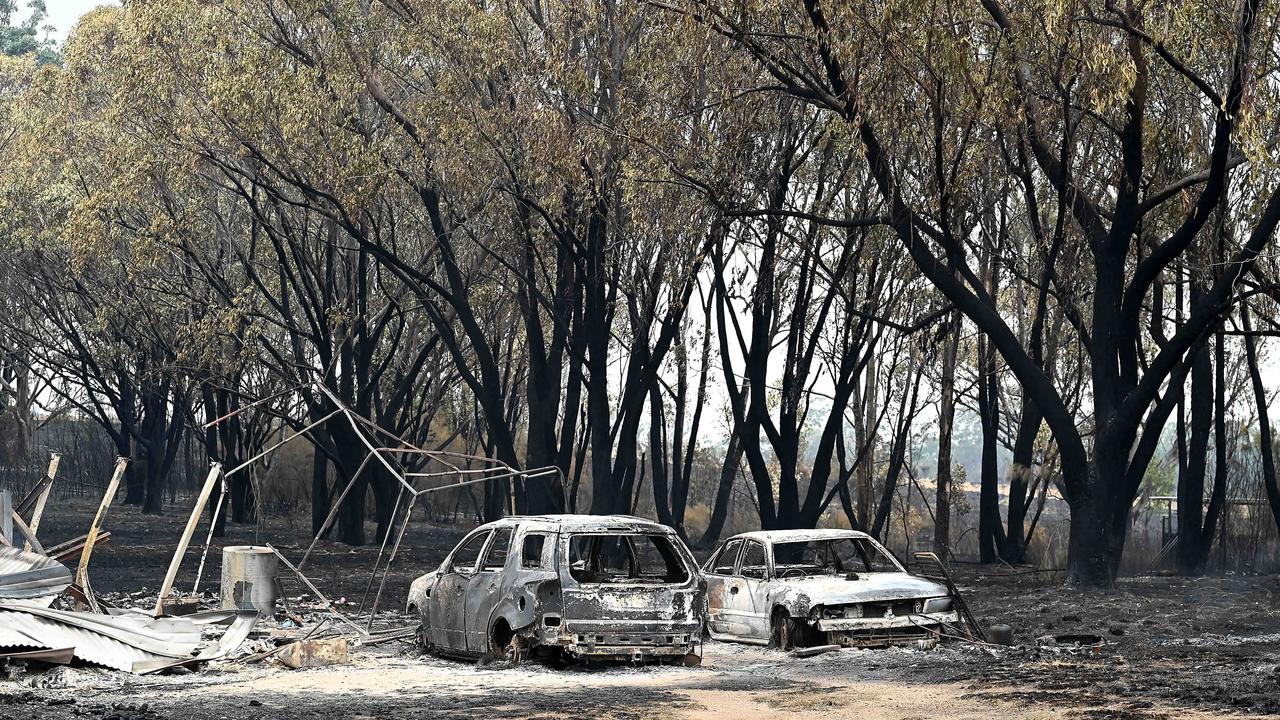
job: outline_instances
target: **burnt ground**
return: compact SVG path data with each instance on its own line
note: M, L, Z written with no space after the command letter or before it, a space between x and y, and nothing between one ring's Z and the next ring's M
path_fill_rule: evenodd
M31 669L0 680L0 718L326 718L337 717L399 718L697 718L749 716L844 718L1068 718L1117 719L1280 715L1280 576L1127 578L1112 593L1069 590L1047 575L1005 568L989 571L961 565L957 576L975 613L984 624L1002 622L1014 628L1015 646L1006 649L952 641L934 649L845 650L803 660L758 648L711 642L705 646L702 667L615 667L555 670L536 665L484 665L420 656L410 644L398 642L354 649L347 665L295 671L271 662L248 665L230 660L190 674L139 677L92 668ZM118 602L149 608L185 518L141 516L135 508L114 507L106 520L113 539L94 553L91 574L96 591ZM409 581L444 556L465 529L421 523L408 530L399 563L388 578L380 625L409 623L400 613ZM331 597L359 600L378 547L354 548L323 542L307 565L308 576ZM308 542L306 520L271 519L260 529L230 526L227 537L215 541L201 587L216 591L221 545L271 542L296 562ZM88 502L51 503L40 536L52 543L84 533L94 507ZM203 526L178 578L179 589L190 590L204 536ZM1096 636L1100 642L1084 647L1055 637ZM293 598L306 591L286 579L285 594Z

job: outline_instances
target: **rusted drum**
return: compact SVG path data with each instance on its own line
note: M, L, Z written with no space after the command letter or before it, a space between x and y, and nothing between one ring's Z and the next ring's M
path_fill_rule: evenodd
M278 558L270 548L257 546L228 546L223 549L221 584L221 608L226 609L238 609L257 610L261 613L273 613L277 595L277 582Z

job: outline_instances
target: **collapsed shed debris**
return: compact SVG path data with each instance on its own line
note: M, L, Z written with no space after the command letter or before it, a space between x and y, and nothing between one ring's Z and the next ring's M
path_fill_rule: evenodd
M367 626L363 627L364 601L356 614L360 623L339 608L352 603L330 601L297 567L270 545L249 548L258 568L230 584L240 592L222 593L223 610L208 610L197 593L212 535L203 547L196 582L189 596L174 592L175 578L216 484L249 467L251 460L227 472L214 462L177 543L158 593L133 593L123 598L125 604L154 603L150 611L112 607L121 596L98 597L90 585L89 564L94 549L111 538L102 524L120 486L129 460L120 457L85 535L44 548L36 536L60 460L55 453L45 477L15 506L7 492L0 499L0 654L0 665L32 662L55 665L83 663L140 675L230 658L240 652L243 663L279 656L286 667L310 667L343 661L351 647L414 639L416 629L375 620L378 597L370 606ZM389 448L374 445L382 430L345 409L336 412L351 422L370 451L367 463L391 466L381 455L428 453L406 445ZM275 563L286 566L311 595L310 604L303 605L306 596L281 598ZM411 499L401 506L406 524L418 491L413 489L412 473L403 473L401 493ZM370 576L370 590L380 569L384 576L396 549L385 543ZM480 472L486 481L514 473L503 465ZM279 626L254 632L257 622L273 617L280 618ZM61 595L74 601L74 611L55 604ZM60 561L77 561L74 573ZM210 532L223 503L214 509ZM332 620L349 627L339 632ZM277 601L284 602L284 612L277 612ZM445 462L461 475L468 472Z
M256 611L196 613L181 619L152 617L140 611L103 608L88 585L88 563L94 548L107 535L101 531L101 524L118 488L128 460L120 458L86 536L52 547L48 554L36 536L60 458L54 454L45 478L14 508L5 503L0 513L8 522L3 525L25 538L24 549L15 545L13 534L0 532L0 661L37 661L48 664L67 664L76 660L118 670L142 674L223 658L243 644L257 620ZM56 609L52 604L63 594L73 598L78 608L89 607L92 611ZM205 639L202 627L229 623L227 629L209 642ZM58 560L80 555L74 582L71 571ZM32 514L29 523L21 514L29 510Z
M174 619L149 617L139 612L115 610L107 614L61 610L51 607L56 598L71 588L72 573L62 564L43 554L24 551L16 547L0 547L0 658L12 660L34 660L54 664L65 664L75 659L105 667L137 673L153 672L178 665L221 658L243 642L252 628L257 613L217 613L215 617ZM231 622L231 627L213 644L204 644L200 625L213 622Z
M15 547L0 547L0 600L26 600L48 607L71 583L71 573L67 568L55 560L40 554L24 551Z
M349 645L347 638L340 637L315 640L300 640L283 646L277 656L283 665L292 669L298 669L306 667L321 667L343 663L347 660Z

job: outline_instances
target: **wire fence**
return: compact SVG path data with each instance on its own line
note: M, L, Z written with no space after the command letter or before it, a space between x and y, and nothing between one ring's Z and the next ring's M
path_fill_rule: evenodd
M117 450L110 438L96 423L77 419L67 419L48 423L35 432L30 453L27 457L0 463L0 489L10 491L15 499L21 498L46 475L52 452L62 456L50 497L63 500L79 498L99 499L105 490L117 458ZM179 452L165 489L166 498L171 501L180 495L186 495L202 480L206 467L204 449L188 434Z

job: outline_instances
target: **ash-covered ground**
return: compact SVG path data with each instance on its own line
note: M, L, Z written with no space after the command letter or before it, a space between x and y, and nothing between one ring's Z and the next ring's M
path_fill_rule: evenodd
M1014 569L984 570L961 565L957 577L981 623L1003 622L1014 628L1015 646L1004 649L951 641L935 649L846 650L804 659L760 648L709 642L701 666L617 666L555 670L537 665L478 664L421 656L409 642L354 649L346 665L293 671L273 663L222 662L194 673L140 677L88 667L19 671L0 683L0 718L386 718L699 718L748 716L839 718L1165 718L1280 715L1280 577L1268 576L1202 578L1148 577L1123 579L1114 593L1067 590L1051 576ZM96 591L122 603L150 607L184 517L142 517L135 508L114 507L106 519L112 542L94 552L91 574ZM379 624L410 623L400 612L409 580L438 562L465 529L424 524L410 529L399 562L388 578ZM323 543L308 565L307 573L330 597L360 598L378 550ZM233 526L212 548L203 588L216 591L221 546L269 541L295 560L308 542L304 528L275 518L259 529ZM52 507L40 534L54 542L84 533L93 507L74 501ZM178 588L191 589L203 537L203 528L179 575ZM1083 647L1066 636L1096 636L1102 642ZM306 591L285 579L287 597Z

